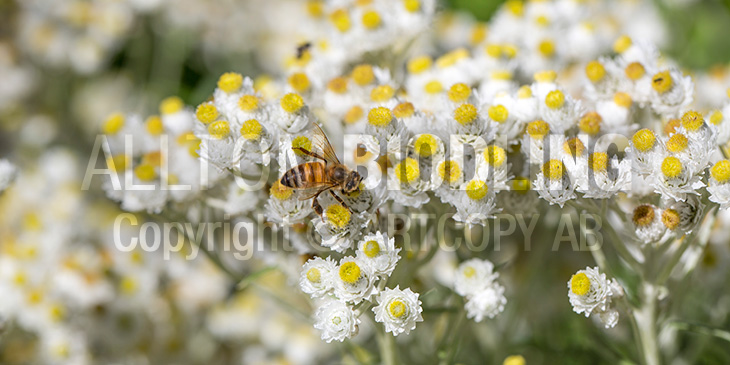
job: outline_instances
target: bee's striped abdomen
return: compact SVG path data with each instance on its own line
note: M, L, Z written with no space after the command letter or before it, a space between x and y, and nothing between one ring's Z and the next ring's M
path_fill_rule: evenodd
M281 178L280 183L285 186L290 188L297 189L307 188L313 185L313 184L325 182L326 177L324 164L320 162L311 162L298 165L287 171Z

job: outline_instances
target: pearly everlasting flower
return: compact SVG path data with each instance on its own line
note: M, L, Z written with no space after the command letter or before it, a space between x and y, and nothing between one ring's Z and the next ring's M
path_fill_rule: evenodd
M651 79L652 91L650 98L652 108L659 114L670 117L679 115L693 100L693 92L694 84L690 76L684 76L679 70L672 68L672 69L660 71L654 74Z
M574 311L579 314L583 313L587 317L593 314L597 315L607 328L611 328L615 326L618 320L618 313L614 308L612 301L615 298L621 298L624 294L623 289L615 279L608 280L605 274L600 273L597 267L593 268L588 267L584 270L580 270L570 278L567 284L569 290L568 293L569 299Z
M550 125L550 130L557 133L562 133L574 126L578 121L579 118L583 113L582 105L580 101L574 99L562 90L556 89L548 93L539 105L539 112L545 122Z
M328 343L334 341L342 342L346 339L354 337L357 334L360 321L353 309L349 307L346 303L336 300L329 300L319 307L315 314L315 321L314 328L321 330L321 338Z
M710 170L709 184L707 189L710 194L709 200L718 204L719 204L721 209L726 209L730 208L730 161L726 160L721 160L714 164Z
M323 259L317 256L316 258L308 260L303 266L300 274L299 283L301 290L313 297L322 297L332 291L334 282L333 277L336 273L336 263L330 258Z
M265 217L270 221L278 223L292 224L302 222L306 217L312 213L311 202L299 199L292 189L286 187L277 182L270 187L270 196L264 207Z
M378 232L367 235L358 243L356 257L362 262L369 265L373 270L374 274L380 276L389 276L394 270L399 259L400 248L395 248L395 242L394 238L390 238L384 233Z
M662 211L657 207L648 204L644 204L635 208L633 212L632 221L635 227L635 231L637 236L643 244L655 243L660 240L666 231L666 227L662 222Z
M547 200L551 204L555 204L561 207L568 201L575 198L575 184L567 173L565 164L560 160L552 159L542 165L541 171L537 174L536 179L533 183L533 187L543 199Z
M363 228L368 224L369 218L369 213L365 212L360 213L353 211L337 202L331 199L329 205L325 208L321 217L315 218L314 223L315 230L319 233L322 238L322 246L327 247L338 252L343 252L352 247L362 234Z
M394 289L386 288L377 296L377 303L379 304L372 309L375 314L375 320L380 323L384 324L386 332L391 332L395 337L404 332L407 336L416 326L416 322L423 322L421 302L418 298L420 294L412 292L409 287L401 291L398 286Z
M347 302L359 303L364 300L367 300L378 291L373 284L376 278L372 268L365 262L352 256L347 256L342 259L333 274L334 290L335 296L341 300Z
M507 301L504 295L505 288L497 282L494 282L486 288L468 297L465 306L468 318L473 318L475 322L480 322L485 318L493 318L504 310Z
M481 292L487 288L498 278L499 274L494 272L494 265L489 261L474 258L466 261L459 265L456 272L456 277L454 281L454 289L456 293L462 296L469 296Z

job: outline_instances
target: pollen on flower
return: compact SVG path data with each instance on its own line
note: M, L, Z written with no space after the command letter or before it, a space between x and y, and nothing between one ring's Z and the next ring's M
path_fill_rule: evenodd
M303 98L299 95L295 93L288 93L281 98L280 105L283 110L289 113L295 113L301 110L305 106Z
M512 59L516 57L518 52L518 47L513 44L508 43L503 45L502 46L502 52L507 58Z
M424 89L425 92L429 94L434 94L441 93L443 90L443 86L440 81L436 80L432 80L425 84Z
M448 95L449 99L453 102L458 103L463 102L467 100L471 94L471 88L464 83L456 83L449 88Z
M420 56L413 58L408 62L407 67L408 72L412 74L418 74L423 72L427 70L431 67L432 63L432 59L428 56Z
M374 126L379 127L384 127L390 124L393 118L392 112L388 108L384 107L375 107L370 110L368 114L368 123Z
M661 165L661 170L665 177L670 178L675 178L681 175L683 168L682 164L678 157L670 156L664 159Z
M310 87L310 81L308 77L305 73L301 72L297 72L290 75L288 79L288 83L296 92L301 93L307 91Z
M685 112L681 119L682 126L689 131L696 131L700 129L704 124L704 120L703 116L699 113L695 111L689 111Z
M615 52L620 54L627 50L633 43L630 37L626 35L623 35L616 40L613 45L613 48Z
M351 27L351 22L350 17L347 11L343 9L337 9L330 14L329 18L331 22L335 27L339 31L343 33L348 31Z
M365 255L369 258L374 258L378 256L380 252L380 246L378 242L374 240L370 240L365 243L363 247L363 251Z
M180 111L184 108L184 104L181 98L176 96L172 96L166 98L162 100L159 106L159 110L161 115L167 115L176 113Z
M324 12L324 5L322 0L309 0L307 3L307 12L310 16L314 18L318 18L322 16Z
M488 186L484 181L478 180L471 180L466 187L466 193L469 198L476 201L483 199L487 195L488 191Z
M535 18L535 23L540 26L543 27L550 25L550 18L545 15L540 15Z
M682 134L673 134L668 140L666 145L668 150L674 153L678 153L683 151L687 148L688 144L688 138Z
M605 77L606 71L604 67L599 61L595 60L590 62L586 65L585 70L586 75L591 82L595 83L601 81Z
M461 170L459 165L456 161L450 160L445 160L439 164L438 169L438 173L441 179L442 179L449 183L455 183L459 178L461 174Z
M553 181L562 179L564 175L564 167L563 162L557 159L552 159L542 165L542 171L545 177Z
M574 138L568 139L563 145L563 151L573 157L581 156L585 150L585 146L583 142L577 137L572 137Z
M465 103L456 108L454 112L454 119L461 124L465 125L469 124L473 122L477 119L477 110L475 106L469 103Z
M402 183L407 183L409 184L415 182L420 176L420 169L418 163L418 161L412 158L406 158L395 166L394 171L396 178Z
M533 77L536 82L540 82L549 83L554 82L557 78L557 73L553 70L545 70L547 71L542 71L536 72L533 76Z
M218 139L222 139L226 137L230 134L230 124L226 121L219 120L208 125L208 131L211 137Z
M660 94L662 94L670 90L673 85L673 81L671 75L669 71L663 71L656 74L652 77L652 88Z
M246 112L250 112L254 111L258 109L259 103L259 98L254 95L247 94L240 97L238 101L238 105L241 110Z
M477 45L484 41L487 35L487 28L485 24L481 23L476 25L472 28L472 30L470 40L470 44L475 45Z
M102 132L105 134L113 135L117 133L124 127L125 121L124 115L120 113L114 113L108 117L102 126Z
M365 28L370 29L374 29L381 25L381 18L377 11L371 10L370 11L366 11L362 16L362 23Z
M730 161L726 160L719 160L710 170L711 177L715 180L720 183L725 183L730 181Z
M513 15L516 17L520 17L523 15L524 11L524 5L522 1L520 0L508 0L505 4L506 9Z
M645 227L649 225L654 221L655 217L655 213L654 206L646 204L642 204L635 208L633 213L632 220L635 225L639 227Z
M358 85L363 86L367 85L373 82L374 78L374 72L372 66L367 64L362 64L357 66L352 70L351 75L352 78Z
M346 124L351 124L355 123L361 119L362 119L363 115L364 115L364 111L361 106L356 105L352 107L345 113L343 119Z
M667 229L672 230L676 229L679 225L681 221L681 217L677 211L673 209L665 209L662 213L661 217L661 221Z
M656 140L655 133L648 129L641 129L634 134L632 138L633 145L638 151L642 152L646 152L650 150L654 147Z
M392 300L388 307L389 312L392 316L396 318L400 318L407 315L408 311L408 307L406 305L403 301L399 299Z
M524 99L532 97L532 91L529 85L522 85L518 90L517 94L519 99Z
M491 145L484 149L483 155L486 162L492 166L496 167L500 167L505 163L506 159L506 154L505 150L501 147L495 145Z
M293 193L293 190L283 185L278 181L271 186L269 191L270 195L275 198L279 200L285 200L291 197Z
M145 122L145 127L147 131L150 135L159 135L163 133L164 129L161 117L154 115L147 118Z
M418 0L403 0L403 4L405 9L409 12L413 13L419 11L421 6L420 1Z
M142 181L150 181L154 180L157 176L155 169L152 165L148 164L141 164L134 169L135 176Z
M489 44L485 46L485 51L487 55L493 58L499 58L502 54L502 47L498 44Z
M308 280L313 283L319 283L321 280L321 273L319 269L312 267L314 268L311 268L307 271L306 276L307 280Z
M668 136L669 135L676 133L677 127L678 129L681 125L681 120L679 119L670 119L666 124L663 129L664 134Z
M585 273L578 273L573 275L570 282L571 290L574 294L581 296L586 295L589 291L591 287L591 281Z
M344 77L335 77L329 81L327 85L327 89L337 94L345 94L347 91L347 79Z
M434 135L430 134L423 134L418 137L414 143L414 149L417 154L423 157L428 157L434 154L438 149L438 141Z
M580 119L579 124L579 129L583 132L589 135L594 136L598 134L601 129L602 117L597 112L593 111L587 113Z
M614 94L614 96L613 100L615 104L622 107L627 108L631 107L633 102L631 96L628 94L624 92L618 92Z
M233 92L237 90L242 86L243 82L243 78L241 74L236 73L232 72L228 72L221 75L217 83L218 88L222 90L227 93Z
M544 121L540 120L536 120L527 124L526 131L531 138L536 139L543 139L549 132L549 125Z
M312 143L310 139L308 137L304 136L298 136L292 140L292 148L295 154L296 154L300 156L304 156L306 154L295 148L301 148L307 151L311 151L312 147Z
M459 48L443 55L436 60L437 67L442 68L446 68L455 65L459 60L465 59L469 57L469 51L464 48Z
M519 193L525 193L529 191L530 189L530 180L524 177L515 177L512 181L512 190Z
M633 62L626 66L626 67L624 71L626 76L631 80L635 81L639 79L644 76L645 72L645 68L644 67L641 63L637 62Z
M603 152L594 152L589 157L589 165L592 169L592 170L597 172L606 171L608 164L608 157L607 153Z
M406 118L410 117L415 113L415 109L413 104L409 102L402 102L394 107L392 111L392 113L395 117L400 118Z
M555 53L555 45L553 41L554 40L547 39L542 41L541 41L538 46L539 51L542 56L547 58L552 57Z
M219 113L217 109L213 103L206 102L199 105L196 109L195 113L196 117L200 122L204 124L208 124L214 121L218 118Z
M248 140L258 140L263 132L263 128L259 121L255 119L251 119L244 122L241 127L240 132L242 137Z
M552 109L559 109L564 105L565 101L565 96L563 92L559 90L554 90L549 92L545 98L545 102L548 107Z
M724 117L722 112L718 110L716 110L710 115L709 120L713 125L720 125Z
M340 229L345 227L350 221L351 215L350 211L346 208L339 204L333 204L326 209L324 214L328 222L333 226Z
M384 102L390 100L395 94L395 90L389 85L380 85L374 88L373 88L370 94L371 100L374 102ZM437 85L440 86L440 83Z
M342 264L339 269L339 275L340 279L346 283L350 284L354 284L360 279L361 275L361 269L354 261L350 261Z
M116 172L124 171L129 163L130 159L127 155L119 154L107 159L107 164L108 168Z
M507 108L504 106L500 104L501 105L497 105L491 106L488 110L488 114L490 118L491 119L499 123L506 121L509 116L509 112Z

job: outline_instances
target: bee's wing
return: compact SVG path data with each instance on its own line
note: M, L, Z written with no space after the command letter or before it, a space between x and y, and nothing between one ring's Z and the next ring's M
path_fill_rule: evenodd
M314 127L313 130L312 145L320 149L325 159L328 163L337 164L341 164L332 146L327 137L321 128L317 123L313 123Z
M299 190L299 200L307 200L312 198L316 195L329 189L336 187L338 184L330 182L323 182L319 183L310 184L307 188Z

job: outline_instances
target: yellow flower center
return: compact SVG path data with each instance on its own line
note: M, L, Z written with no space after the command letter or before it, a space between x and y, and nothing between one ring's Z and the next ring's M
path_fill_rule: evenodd
M370 240L365 243L363 247L363 252L366 256L370 258L374 258L378 256L380 252L380 246L377 241L374 240Z
M456 108L454 112L454 119L461 124L465 125L469 124L473 122L477 119L477 109L473 104L465 103Z
M307 3L307 12L310 16L314 18L318 18L322 16L324 12L324 5L322 0L309 0Z
M513 179L512 184L512 190L519 193L525 193L529 191L530 189L530 180L524 177L517 177Z
M499 123L506 121L509 116L509 112L507 108L502 105L494 105L496 106L491 106L488 110L488 114L491 119Z
M147 153L142 156L142 164L148 164L154 167L160 167L161 165L162 160L162 156L160 151L153 151L148 153Z
M107 164L108 168L116 172L124 171L130 160L127 155L119 154L121 155L116 155L108 159L107 160Z
M649 225L654 221L655 215L655 211L652 205L645 204L639 206L634 209L632 220L635 225L639 227L645 227Z
M553 56L555 52L555 45L553 41L548 39L549 40L544 40L539 43L538 48L539 51L544 57L549 58Z
M573 157L581 156L585 150L585 146L579 138L575 137L570 139L569 139L564 143L563 148L565 152Z
M450 87L448 94L449 99L453 102L458 103L463 102L467 100L471 94L471 88L467 85L463 83L456 83Z
M471 180L466 187L466 193L469 198L476 201L483 199L487 195L488 191L488 187L484 181L478 180Z
M345 227L350 221L351 215L350 211L346 208L339 204L333 204L328 207L325 212L325 216L328 222L333 226L340 229Z
M435 94L439 93L443 91L443 87L440 81L434 80L432 80L425 84L424 89L425 92L429 94Z
M152 165L146 164L141 164L135 168L134 172L138 179L142 181L151 181L155 179L157 175L155 169Z
M632 107L631 106L633 102L631 97L629 94L622 92L617 92L614 96L613 100L616 105L626 108Z
M575 294L581 296L586 295L589 291L591 287L591 283L589 277L584 273L578 273L573 275L571 279L571 291Z
M295 113L299 111L304 107L304 103L303 98L299 95L295 93L288 93L281 98L280 105L283 110L289 113Z
M301 148L307 151L311 151L312 147L312 143L310 139L308 137L304 136L298 136L292 140L292 150L293 148L296 155L302 156L306 155L306 154L295 148Z
M683 168L681 162L677 157L669 156L664 159L661 165L661 170L665 177L670 178L675 178L679 176L682 172Z
M600 132L601 128L602 117L595 111L586 113L579 121L579 129L583 132L589 135L594 136Z
M652 79L652 86L654 90L661 94L667 92L672 88L673 82L672 78L669 71L663 71L654 75Z
M517 94L519 99L526 99L532 97L532 91L529 85L522 85L518 90Z
M374 78L374 72L372 66L367 64L363 64L355 67L352 72L351 76L354 82L361 86L367 85L373 82Z
M724 117L722 112L715 110L711 115L709 119L710 121L713 125L720 125Z
M590 155L589 162L589 166L591 166L592 170L598 172L602 171L606 171L608 163L608 155L603 152L595 152Z
M688 141L687 137L681 134L674 134L667 142L667 149L671 152L678 153L686 149L688 145Z
M434 135L428 134L423 134L418 137L414 143L414 149L419 156L428 157L435 153L438 149L438 141Z
M321 273L319 269L315 268L311 268L307 271L306 275L307 279L308 280L313 283L319 283L321 280Z
M238 105L241 110L246 112L250 112L254 111L258 109L259 103L259 98L254 95L247 95L242 95L238 102ZM291 82L291 76L290 79Z
M495 167L500 167L505 163L506 159L506 153L504 149L496 145L492 145L484 149L483 155L486 162L491 165Z
M327 86L328 90L338 94L345 94L347 91L347 79L344 77L335 77L328 82Z
M241 126L240 132L243 137L248 140L258 140L262 134L263 128L259 121L255 119L250 119L243 123L242 128Z
M354 262L350 261L351 262L346 262L341 265L339 269L339 275L341 280L346 283L350 284L354 284L360 279L361 275L361 270L359 266Z
M420 176L420 171L418 161L412 158L406 158L394 167L394 171L396 178L402 183L407 183L409 184L417 180Z
M176 113L180 111L184 108L184 104L181 98L176 96L173 96L163 99L159 106L159 110L161 115L167 115Z
M632 138L632 142L634 146L638 151L642 152L646 152L650 150L654 147L656 140L655 133L648 129L642 129L637 131Z
M616 40L613 45L613 48L615 52L620 54L621 53L625 52L631 46L633 42L629 36L623 35Z
M591 82L595 83L601 81L605 77L606 71L603 65L598 61L595 60L590 62L586 66L585 71L586 75Z
M524 5L522 1L520 0L508 0L504 5L509 12L513 15L517 17L521 17L523 15L524 11Z
M389 100L395 95L395 90L389 85L380 85L372 89L370 96L373 102L384 102Z
M381 19L379 14L375 11L366 11L362 16L362 22L364 27L368 29L374 29L380 26L381 22Z
M409 102L402 102L394 107L392 111L393 115L398 118L406 118L410 117L415 113L415 109L413 104Z
M461 174L461 170L459 164L452 160L447 160L440 163L438 167L438 171L440 178L448 182L448 183L452 183L456 182L459 178Z
M241 87L243 82L243 78L241 74L236 73L232 72L228 72L221 75L217 83L218 88L222 90L227 93L233 92L237 90Z
M429 69L432 65L432 59L428 56L419 56L409 60L407 66L408 72L412 74L418 74L423 72Z
M551 159L542 166L542 171L545 177L551 180L561 180L564 175L564 166L562 161L555 159Z
M218 118L219 113L215 106L211 103L206 102L199 105L196 110L195 114L197 119L204 124L208 124L214 121Z
M164 130L164 126L160 117L156 115L154 115L147 118L145 125L147 132L152 135L158 135L162 134Z
M393 118L392 112L388 108L384 107L377 107L371 109L368 114L368 123L374 126L379 127L384 127L390 124Z
M472 267L471 266L467 266L463 271L463 275L467 278L471 278L475 276L476 274L476 270Z
M626 76L631 80L635 81L639 79L644 76L645 72L645 68L644 67L641 63L637 62L632 62L626 67L624 71Z
M679 225L681 221L680 215L676 210L672 209L665 209L662 213L661 219L663 224L667 229L672 230L676 229Z
M279 182L277 181L271 186L270 191L270 195L274 197L279 200L285 200L289 198L293 194L293 190L283 185Z
M405 9L409 12L413 13L418 11L419 9L420 11L420 1L418 0L403 0L403 4Z
M542 83L551 83L555 81L557 77L557 73L553 70L545 70L547 71L542 71L536 72L533 76L535 80L536 81Z
M355 123L361 119L363 117L364 113L362 107L356 105L349 109L346 113L343 118L345 123L347 124L351 124Z
M559 90L554 90L549 92L545 98L545 102L548 107L552 109L559 109L564 105L565 101L565 96L563 92Z
M350 17L347 11L343 9L337 9L330 14L330 20L337 30L343 33L348 31L351 27Z
M532 122L528 123L526 130L528 134L531 138L536 139L543 139L549 132L549 124L541 120L537 120Z
M726 160L721 160L716 163L710 170L711 175L713 179L714 179L720 183L725 183L730 181L730 161Z
M406 315L408 311L408 308L404 302L398 299L392 300L388 308L391 315L396 318L400 318Z
M124 127L125 121L124 115L120 113L114 113L106 119L102 126L102 132L105 134L113 135L117 133Z
M470 44L473 45L477 45L482 42L486 38L487 34L487 28L485 24L481 23L479 23L472 28L470 40Z
M695 111L688 111L682 116L681 120L682 126L689 131L696 131L700 129L704 124L704 120L703 116L699 113Z
M230 124L226 121L217 121L212 123L208 127L208 132L213 138L220 139L227 137L230 133Z
M309 79L306 74L301 72L297 72L289 76L288 81L289 84L296 92L301 93L306 91L310 88L310 83Z
M443 55L436 60L437 67L442 68L446 68L455 65L459 61L465 59L469 57L469 51L463 48L459 48Z

